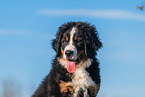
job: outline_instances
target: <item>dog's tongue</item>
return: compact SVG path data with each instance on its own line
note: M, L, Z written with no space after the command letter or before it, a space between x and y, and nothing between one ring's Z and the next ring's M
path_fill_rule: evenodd
M76 65L75 62L71 61L67 61L67 71L70 73L74 73L76 69Z

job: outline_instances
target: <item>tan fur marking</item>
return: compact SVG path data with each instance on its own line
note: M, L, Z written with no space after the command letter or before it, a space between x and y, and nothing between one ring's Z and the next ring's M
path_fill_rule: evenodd
M85 56L85 52L83 50L78 52L78 56L82 55L83 57L81 61L82 61L82 63L88 60L89 59Z
M64 52L64 51L61 47L61 52L63 56Z
M67 93L68 92L73 93L74 92L73 87L71 84L73 83L69 82L65 82L60 80L60 88L62 93Z
M63 56L64 52L64 51L61 47L61 52ZM62 61L66 61L65 60L62 56Z
M66 41L68 41L68 37L66 35Z
M63 61L65 61L65 59L63 58L60 59Z
M74 38L74 40L77 40L78 38L77 34Z

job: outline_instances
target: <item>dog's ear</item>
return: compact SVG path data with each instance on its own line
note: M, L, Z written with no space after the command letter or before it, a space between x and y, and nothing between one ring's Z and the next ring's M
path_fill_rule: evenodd
M55 39L52 40L52 48L55 50L57 58L59 55L60 57L61 49L61 41L63 34L64 33L59 30L57 34Z
M85 30L84 35L84 39L85 37L84 41L85 55L89 58L90 58L96 55L96 51L100 48L102 47L102 43L99 38L97 31L96 31L94 26L91 26L86 29L88 30Z

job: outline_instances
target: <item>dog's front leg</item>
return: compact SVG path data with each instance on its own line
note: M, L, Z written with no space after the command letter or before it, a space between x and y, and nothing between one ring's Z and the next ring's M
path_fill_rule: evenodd
M96 97L97 94L99 90L100 86L100 84L95 85L97 86L89 86L89 91L90 97Z

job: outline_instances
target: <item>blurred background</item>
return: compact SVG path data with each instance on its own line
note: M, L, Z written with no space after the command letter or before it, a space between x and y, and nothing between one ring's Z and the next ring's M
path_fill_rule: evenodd
M55 37L58 27L62 24L71 21L81 21L90 23L94 25L97 29L99 33L100 38L103 43L103 48L99 50L97 57L100 61L101 79L101 87L99 92L98 97L145 97L145 31L145 19L144 0L40 0L22 0L1 0L0 3L0 97L30 97L37 88L41 82L49 72L51 68L51 63L55 55L55 53L51 46L51 42Z

